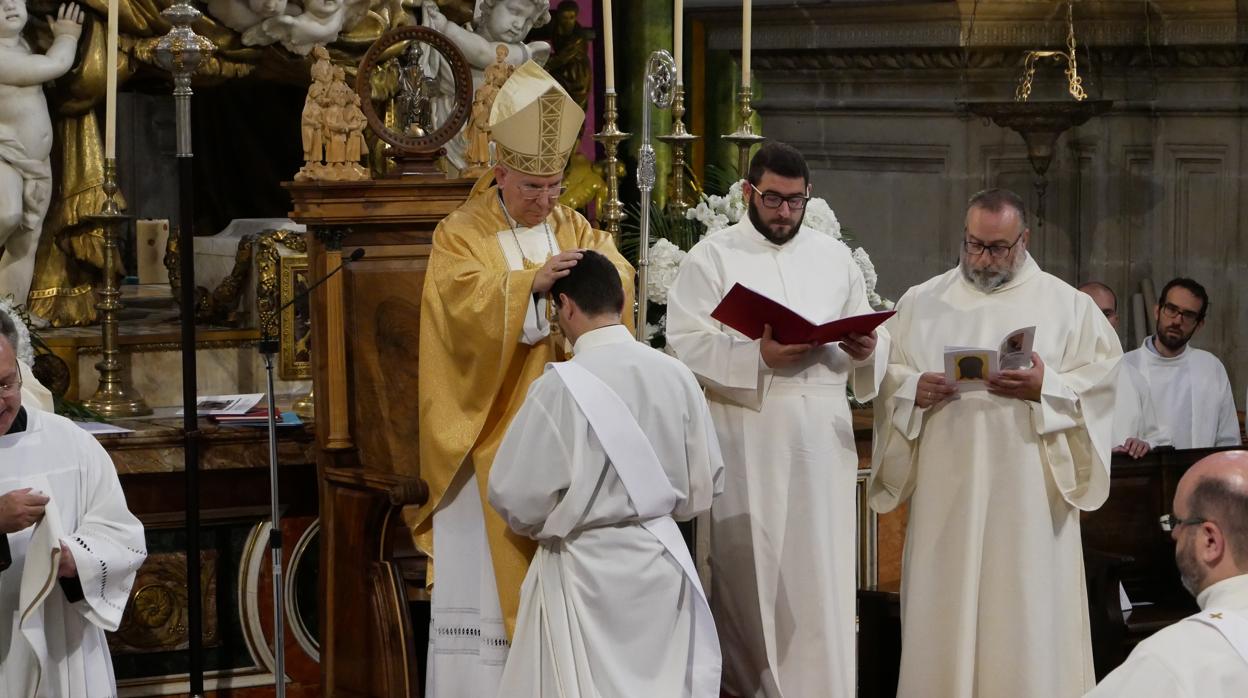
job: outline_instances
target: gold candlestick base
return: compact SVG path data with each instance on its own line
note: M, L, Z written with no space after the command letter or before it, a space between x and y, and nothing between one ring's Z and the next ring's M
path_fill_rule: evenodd
M312 419L315 415L315 400L314 389L310 389L307 394L301 397L293 403L292 410L296 415L303 419Z
M760 134L754 134L751 122L753 111L751 104L751 90L749 86L743 86L738 93L740 121L738 129L731 134L725 135L721 137L734 145L738 148L738 171L741 178L746 179L748 172L750 148L766 139Z
M669 213L683 218L685 213L692 203L686 196L685 157L686 148L700 138L687 131L683 121L684 109L684 85L677 82L673 96L671 133L657 137L660 141L672 146L672 191L668 198L667 209Z
M96 393L83 404L108 419L124 418L151 414L152 410L131 386L128 365L121 361L117 315L123 306L119 299L121 295L117 280L118 237L129 216L122 212L116 198L118 188L116 182L116 159L105 159L105 180L103 188L108 197L99 213L86 217L104 228L104 284L95 308L100 311L103 359L95 365L99 375L99 383Z
M603 130L592 137L597 141L603 144L607 168L607 193L604 210L597 212L598 224L613 237L618 248L620 233L620 223L624 218L619 195L619 180L617 151L620 143L633 135L617 129L617 96L613 89L605 92L604 119Z

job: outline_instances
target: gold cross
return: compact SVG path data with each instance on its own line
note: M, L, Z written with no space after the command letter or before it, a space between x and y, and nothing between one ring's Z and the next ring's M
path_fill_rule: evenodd
M1220 612L1216 613L1211 613L1209 614L1212 619L1216 619L1221 620L1222 618L1222 614L1223 613Z

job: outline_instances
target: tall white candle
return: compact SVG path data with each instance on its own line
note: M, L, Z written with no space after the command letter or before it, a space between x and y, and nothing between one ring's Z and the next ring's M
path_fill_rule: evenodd
M683 82L683 0L674 0L674 58L677 84L682 86Z
M743 5L742 55L742 79L741 83L743 88L750 86L751 58L752 0L744 0Z
M614 74L614 55L612 11L612 0L603 0L602 4L604 35L604 61L605 89L613 92L615 87Z
M108 0L106 59L106 113L105 136L105 157L111 159L116 158L116 118L117 84L118 28L118 0Z

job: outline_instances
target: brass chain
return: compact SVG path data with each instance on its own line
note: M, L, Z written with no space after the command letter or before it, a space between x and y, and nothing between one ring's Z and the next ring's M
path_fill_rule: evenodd
M1065 74L1068 81L1068 91L1075 100L1080 101L1086 99L1087 95L1083 87L1081 78L1078 74L1077 49L1073 21L1073 0L1068 0L1067 24L1068 28L1066 52L1049 50L1045 51L1032 50L1025 54L1023 74L1016 89L1015 100L1021 102L1027 101L1031 94L1037 61L1042 58L1053 58L1066 61Z

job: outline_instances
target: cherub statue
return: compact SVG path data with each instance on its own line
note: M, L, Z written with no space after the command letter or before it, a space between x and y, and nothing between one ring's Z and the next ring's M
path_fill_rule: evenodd
M257 27L253 27L243 34L243 42L247 45L263 45L280 41L286 49L299 55L307 55L316 45L332 43L344 28L347 15L347 6L343 0L305 0L303 13L294 15L279 14L263 20Z
M265 19L285 14L298 14L298 8L288 6L287 0L208 0L207 5L208 14L226 26L244 34L252 28L261 24Z
M506 62L516 67L531 59L543 65L550 56L551 46L545 41L524 42L530 30L548 23L551 17L548 0L476 0L472 31L450 21L432 0L426 0L423 4L425 25L446 35L463 53L472 70L474 92L485 82L484 71L494 63L500 45L508 48ZM447 118L454 105L454 84L448 64L436 53L430 57L430 74L438 75L437 94L434 100L433 123L440 123ZM461 170L467 164L465 155L468 144L463 132L446 144L448 159Z
M0 0L0 247L5 248L0 258L0 298L10 294L20 303L26 303L32 281L37 246L52 191L50 156L53 142L53 130L42 85L67 73L73 65L82 28L83 12L78 5L70 3L61 6L56 16L46 18L54 40L44 55L34 53L22 34L28 18L25 0Z

